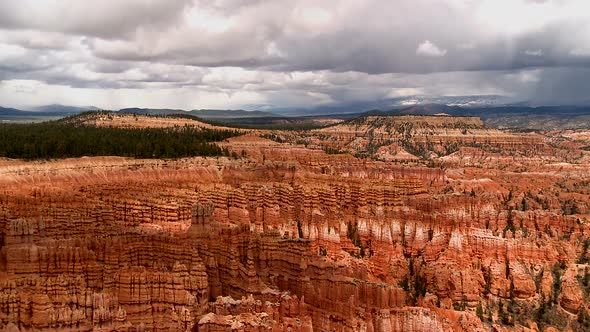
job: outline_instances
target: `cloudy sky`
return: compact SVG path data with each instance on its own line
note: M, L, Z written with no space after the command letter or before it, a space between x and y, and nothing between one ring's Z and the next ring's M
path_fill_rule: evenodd
M268 0L0 0L0 106L23 107L54 103L73 105L95 105L109 110L133 106L179 108L235 108L258 109L336 105L414 95L430 96L496 94L543 104L569 104L590 102L590 1L583 0Z

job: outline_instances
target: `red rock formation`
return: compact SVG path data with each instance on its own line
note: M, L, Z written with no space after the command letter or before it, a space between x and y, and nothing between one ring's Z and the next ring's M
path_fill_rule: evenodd
M489 130L473 119L442 119L429 124L430 118L421 116L406 145L440 137L445 145L458 143L458 150L446 156L435 146L427 166L358 158L311 149L337 137L334 144L340 144L345 135L333 129L307 132L308 147L247 136L230 139L225 144L233 151L245 150L247 157L238 160L194 158L171 161L86 158L46 162L0 161L0 329L25 331L42 330L201 331L258 330L327 331L475 331L547 328L582 330L590 325L586 320L590 290L589 252L590 160L578 141L575 145L546 145L537 136ZM371 144L363 123L349 128L359 152ZM397 131L371 125L374 138L403 140ZM390 149L406 149L399 143L391 142ZM478 142L489 142L489 147L477 146Z

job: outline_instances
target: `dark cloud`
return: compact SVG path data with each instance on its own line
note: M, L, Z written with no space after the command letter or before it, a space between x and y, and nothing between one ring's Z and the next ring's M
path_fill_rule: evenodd
M590 68L552 68L543 71L539 78L538 82L534 85L531 98L539 105L554 104L590 104L590 83L587 81L590 76Z
M131 36L138 27L148 27L155 30L173 24L180 19L185 7L190 4L189 0L121 0L89 1L65 0L60 1L32 0L20 0L19 2L5 1L0 1L0 27L7 29L33 30L59 32L89 36L96 36L110 38L123 38Z
M65 1L23 0L18 2L0 1L0 79L38 81L51 85L91 90L135 89L138 96L160 91L158 102L179 99L190 104L190 89L200 96L194 103L223 96L232 103L271 105L339 104L418 93L437 95L448 94L507 94L515 98L564 103L584 101L590 86L583 77L590 69L590 17L583 9L585 1L495 0L467 1L458 0L336 1L189 0ZM182 98L175 97L175 89L182 90Z

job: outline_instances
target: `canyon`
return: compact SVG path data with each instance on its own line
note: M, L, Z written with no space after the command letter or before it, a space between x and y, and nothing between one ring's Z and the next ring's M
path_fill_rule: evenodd
M117 157L88 157L54 160L0 159L0 330L7 331L525 331L590 331L590 147L590 130L516 132L488 128L477 117L407 116L367 116L306 131L240 129L242 135L217 143L236 157L199 157L172 159L137 159ZM92 118L84 125L133 127L216 126L188 119L153 118L139 115Z

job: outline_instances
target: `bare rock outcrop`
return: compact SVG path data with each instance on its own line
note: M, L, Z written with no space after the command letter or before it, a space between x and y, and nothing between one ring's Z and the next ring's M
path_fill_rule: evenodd
M590 326L588 311L590 290L590 190L590 164L584 136L569 132L536 134L513 133L485 128L478 119L414 116L391 119L369 118L302 134L301 142L290 141L294 132L277 132L267 136L283 143L248 135L223 142L231 151L246 151L242 159L193 158L174 160L133 160L121 158L86 158L47 162L0 161L0 329L24 331L194 331L284 331L396 331L583 330Z

